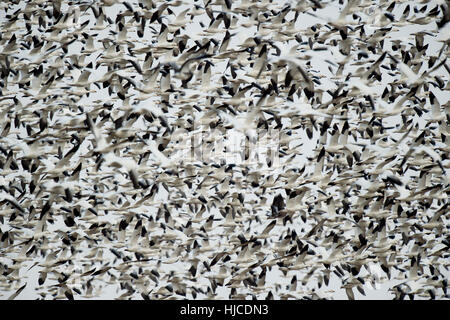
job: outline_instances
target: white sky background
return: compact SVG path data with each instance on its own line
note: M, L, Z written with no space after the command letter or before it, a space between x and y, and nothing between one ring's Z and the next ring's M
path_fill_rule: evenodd
M320 88L334 90L336 86L331 78L333 76L328 69L327 59L338 63L344 58L335 47L328 51L313 51L305 49L305 53L311 55L311 65L313 70L317 71L317 75L322 76ZM36 266L27 272L28 266L32 266L36 260L25 261L20 271L20 281L15 282L12 288L0 292L0 299L5 299L25 282L29 284L18 298L23 299L34 299L38 297L36 292L38 272L42 267ZM336 3L328 4L325 9L314 12L320 19L307 14L300 14L295 27L306 32L313 25L318 23L323 24L329 19L333 20L342 6ZM425 25L408 25L400 27L398 31L389 33L390 40L399 39L406 43L415 43L413 32L435 30L435 22ZM365 286L366 297L353 289L356 299L392 299L393 295L387 292L388 288L405 280L401 279L390 281L386 281L375 289ZM301 148L301 153L296 159L295 166L301 166L307 162L307 158L315 155L316 141L319 137L317 131L310 141L302 129L297 139L303 144ZM100 90L92 84L90 89L95 91L88 97L84 97L78 101L76 105L83 105L86 111L92 111L96 105L100 105L111 99L106 88ZM329 289L335 290L334 294L328 296L337 299L347 299L345 292L341 287L341 280L331 272L330 286L318 289L315 280L311 279L303 290L313 289L326 296ZM266 285L270 287L278 284L284 286L288 285L293 275L299 272L290 271L287 277L283 277L279 269L275 267L267 273ZM235 48L246 39L256 35L256 28L246 28L238 27L230 32L235 34L228 45L228 49ZM427 56L437 55L443 43L436 40L442 36L448 38L449 31L447 26L435 37L426 35L424 43L429 45ZM185 33L193 39L202 39L202 30L198 22L201 17L196 17L191 23L187 24ZM117 291L117 284L111 285L105 285L99 298L110 299L116 298L125 291ZM165 259L166 263L159 267L165 271L174 270L178 272L183 272L190 267L181 262L171 263L171 259ZM119 12L125 11L124 5L119 3L110 7L104 7L104 14L114 20ZM444 90L436 90L433 86L429 86L442 106L449 102L450 96L449 92ZM214 63L211 83L216 83L226 66L226 62ZM48 231L53 232L70 230L64 224L60 215L53 226L48 223ZM398 18L408 2L412 7L423 5L415 1L406 1L398 4L393 13ZM89 81L95 81L101 79L105 74L107 68L103 66L92 72ZM136 108L147 107L152 103L157 104L160 99L156 96L132 106ZM117 31L115 25L104 30L94 31L99 34L96 39L111 37L110 31ZM86 138L77 154L82 155L92 148L91 139ZM98 55L103 52L101 43L96 40L95 47L100 50L89 57L85 64L91 61L98 61ZM77 55L83 45L78 41L69 47L68 55ZM81 24L88 19L94 21L92 11L88 10L81 15L77 24ZM128 31L127 39L134 42L136 50L142 45L134 40L139 40L136 36L134 29ZM371 88L381 95L386 83L391 80L385 73L383 79L383 84ZM229 289L224 287L218 287L216 298L228 298ZM59 120L63 125L71 118L57 113L51 122L55 124ZM211 246L217 245L218 236L224 230L218 227L214 238L214 230L211 234ZM191 2L187 1L182 5L170 8L177 14L189 7ZM402 122L398 117L392 117L382 123L386 126L395 125ZM282 54L287 54L292 46L296 44L295 40L288 42L284 47L280 47ZM425 114L421 119L415 116L415 121L419 122L419 132L426 124L426 120L429 114ZM167 192L163 189L154 200L163 202L167 200ZM14 135L10 135L1 142L12 146L20 141L14 141ZM9 263L15 252L0 256L1 263ZM109 247L105 246L103 254L105 261L115 258L109 251ZM153 39L147 26L145 38L145 45L149 45ZM116 221L114 215L109 215L98 218L105 221ZM277 226L273 231L276 237L285 231ZM220 214L217 210L211 209L209 214L205 213L204 218L214 213L218 218ZM276 7L279 9L291 1L278 1ZM448 81L448 77L443 68L435 74L439 74ZM256 230L252 229L252 233L260 232L268 223L263 223ZM119 183L128 183L128 178L118 175ZM221 42L226 30L213 37ZM385 50L390 51L390 42L386 38L384 46ZM284 169L278 168L274 169L274 176L280 175ZM79 74L78 69L71 70L74 79L78 78ZM187 211L184 217L180 215L180 223L186 224ZM405 153L409 146L405 144L400 146L401 152ZM367 24L366 33L370 34L375 29ZM36 61L42 58L41 56L26 57L32 61ZM0 11L0 22L5 22L4 11ZM307 165L307 173L314 171L314 165ZM45 286L57 283L50 278L46 281ZM32 100L25 98L21 102L24 107ZM149 215L156 213L156 208L144 208L149 210ZM137 121L133 126L138 129L142 126L142 122ZM166 16L163 21L173 21L174 16ZM438 1L431 1L428 10L434 7ZM266 198L269 205L272 201L273 193ZM289 13L285 18L290 21L293 17L293 13ZM63 94L66 89L59 88L54 90ZM324 93L323 103L331 97ZM207 284L209 282L207 278L203 278L200 282ZM67 12L67 6L63 3L62 12ZM167 118L175 117L171 109ZM132 230L136 221L134 220L128 229ZM314 249L320 253L327 256L327 252ZM187 48L191 47L194 42L188 41ZM135 69L129 69L120 73L125 74ZM263 218L266 212L262 211L258 214ZM426 62L419 73L427 68ZM302 39L307 41L307 36L302 34ZM75 299L82 299L80 295L75 295ZM140 295L136 294L132 297L139 299ZM205 25L209 25L209 20L204 20ZM164 283L163 279L158 287L162 287ZM171 103L176 103L176 100L172 97ZM238 71L239 75L243 75L244 71ZM73 91L78 89L73 87L68 90ZM440 270L448 276L448 271ZM132 96L129 101L136 102ZM5 224L0 226L4 232ZM299 144L295 140L291 145ZM200 294L197 298L206 298ZM135 8L134 1L129 1ZM157 62L155 60L152 67L155 67ZM277 45L281 45L281 41L277 41ZM7 177L1 177L5 182ZM366 271L361 270L361 276ZM381 271L380 276L386 276ZM86 30L94 25L90 24ZM294 103L301 103L295 99ZM213 7L219 10L220 6ZM24 26L18 23L19 28ZM159 233L154 231L153 236ZM302 287L299 281L298 288ZM271 33L266 38L271 38ZM257 224L252 224L254 229ZM66 253L69 258L71 253ZM373 12L374 18L377 12ZM143 59L142 54L138 58ZM358 81L357 78L350 81ZM120 104L120 100L114 102ZM150 106L153 110L156 106ZM270 210L270 204L266 209ZM148 263L154 266L154 262ZM118 112L116 117L122 113ZM226 247L225 243L220 244ZM298 274L297 278L302 279ZM99 286L104 285L98 282ZM201 1L196 1L201 5ZM337 70L333 66L333 71ZM140 79L139 74L136 79ZM280 74L279 79L283 79ZM239 191L234 187L234 191ZM70 85L69 81L66 85Z

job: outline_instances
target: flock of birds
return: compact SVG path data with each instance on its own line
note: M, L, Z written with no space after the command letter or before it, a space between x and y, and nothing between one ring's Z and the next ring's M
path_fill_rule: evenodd
M351 300L387 284L386 298L449 299L447 292L450 242L448 218L450 122L448 49L450 9L446 1L385 1L351 0L328 1L174 0L89 0L53 1L32 0L0 2L0 296L5 299L29 297L44 299L76 299L110 297L121 299L333 299L340 290ZM232 132L240 132L248 143L275 132L278 138L270 156L252 159L248 145L237 152L238 160L201 158L197 153L220 146L214 139L231 140ZM182 141L192 141L200 131L206 138L177 158Z

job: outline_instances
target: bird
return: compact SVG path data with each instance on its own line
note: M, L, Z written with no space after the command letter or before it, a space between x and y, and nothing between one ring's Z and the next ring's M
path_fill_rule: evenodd
M188 299L362 299L380 290L387 299L448 299L448 252L449 134L450 106L448 99L448 5L442 1L428 0L418 3L390 1L206 1L192 5L182 1L101 1L93 3L64 0L50 2L30 0L24 5L17 1L0 3L0 110L0 295L14 299Z

